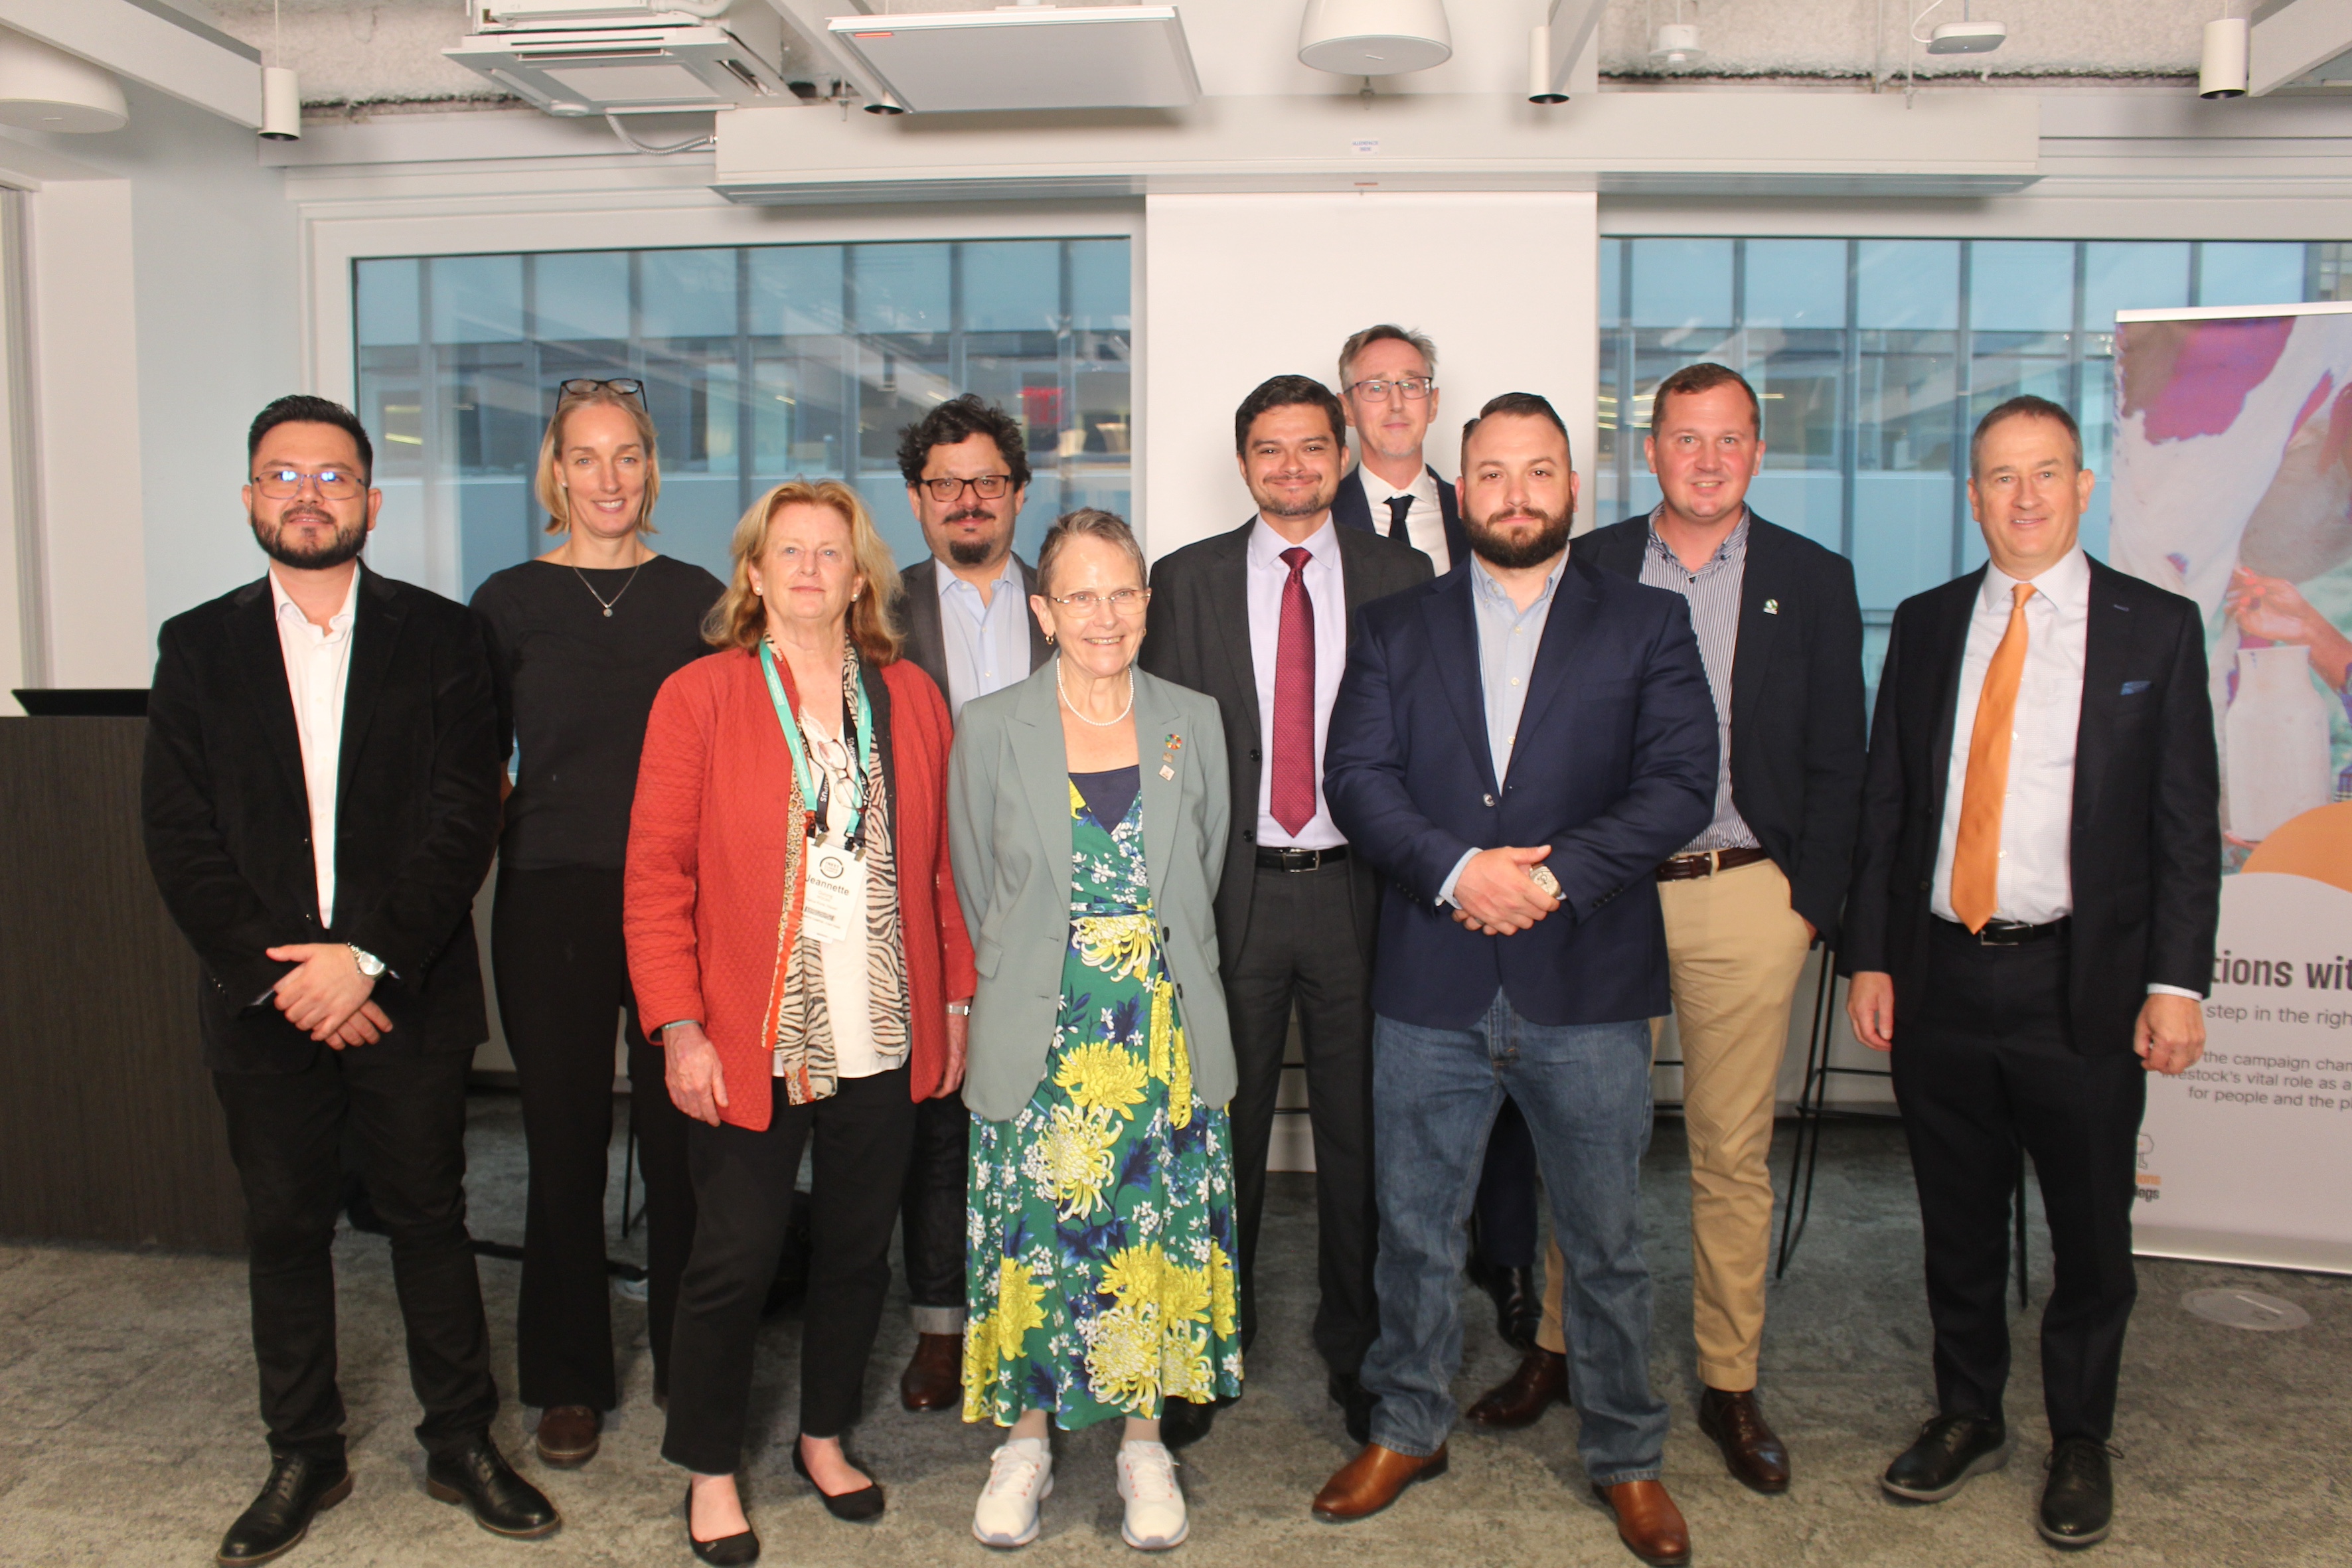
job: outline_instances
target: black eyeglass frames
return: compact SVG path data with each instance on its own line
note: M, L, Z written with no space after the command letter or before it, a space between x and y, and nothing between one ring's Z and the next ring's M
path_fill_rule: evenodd
M584 396L600 390L608 390L622 395L636 397L643 402L644 384L640 380L633 378L617 378L602 380L583 378L563 380L559 385L560 394L566 396Z

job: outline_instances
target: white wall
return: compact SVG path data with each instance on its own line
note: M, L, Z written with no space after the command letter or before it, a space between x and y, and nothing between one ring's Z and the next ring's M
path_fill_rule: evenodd
M1143 237L1143 472L1139 476L1147 547L1153 557L1247 520L1253 510L1234 460L1233 412L1253 386L1272 374L1297 372L1334 384L1337 349L1354 330L1386 321L1426 331L1437 343L1441 408L1427 456L1449 479L1458 468L1457 431L1485 400L1507 390L1548 395L1568 423L1580 468L1592 453L1597 380L1595 196L1564 192L1491 195L1367 193L1356 195L1165 195L1148 198Z

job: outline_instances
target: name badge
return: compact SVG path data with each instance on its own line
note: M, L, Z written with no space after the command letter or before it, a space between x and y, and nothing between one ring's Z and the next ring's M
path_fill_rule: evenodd
M866 915L866 868L860 856L836 837L829 835L812 843L807 855L802 929L804 934L823 942L845 941Z

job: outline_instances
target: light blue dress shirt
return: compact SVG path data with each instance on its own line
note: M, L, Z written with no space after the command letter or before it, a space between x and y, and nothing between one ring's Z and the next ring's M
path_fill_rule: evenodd
M1528 684L1553 602L1556 587L1569 558L1564 552L1527 609L1520 610L1484 562L1474 557L1470 576L1491 762L1498 790L1508 778L1510 759L1527 695ZM1444 880L1440 897L1450 905L1459 876L1478 849L1467 850Z
M1029 608L1016 561L1009 552L985 605L978 588L955 574L945 562L936 562L934 574L940 601L940 618L951 714L959 717L966 702L1021 681L1029 675Z

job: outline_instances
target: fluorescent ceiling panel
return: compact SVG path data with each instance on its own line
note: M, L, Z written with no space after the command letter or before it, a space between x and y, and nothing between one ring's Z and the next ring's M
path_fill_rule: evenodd
M1129 107L1182 107L1199 100L1200 87L1179 15L1173 5L1129 5L1058 8L1041 5L987 11L829 17L826 27L838 46L856 56L907 110L927 112Z

